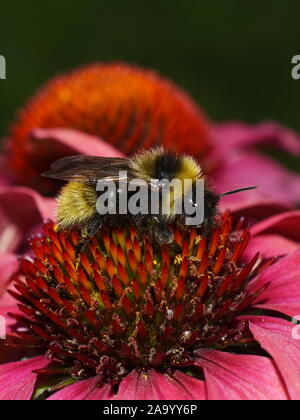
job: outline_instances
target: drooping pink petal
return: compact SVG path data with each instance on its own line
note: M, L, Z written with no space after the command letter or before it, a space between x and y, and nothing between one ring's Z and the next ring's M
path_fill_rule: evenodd
M285 204L279 203L276 199L268 200L264 197L263 199L260 195L252 197L241 196L242 193L239 194L235 194L240 197L237 197L234 195L222 198L218 208L223 212L229 209L234 215L237 221L241 217L242 217L248 220L255 221L259 221L281 213L287 212L292 209L292 205ZM244 192L245 195L249 192Z
M287 400L288 398L284 386L272 361L264 357L240 355L225 353L213 350L200 350L196 352L198 358L194 364L204 369L206 387L208 400Z
M0 190L0 252L13 252L18 249L21 244L24 243L29 235L36 230L43 220L50 218L54 218L55 208L55 199L44 198L32 190L24 187L2 187Z
M257 186L257 190L243 192L223 198L222 205L225 206L230 203L231 206L253 206L255 203L272 202L284 205L290 204L299 203L300 199L300 176L290 172L271 159L263 156L255 152L250 152L242 154L237 154L232 156L221 165L214 175L216 191L220 193L243 187Z
M23 348L19 348L14 346L12 347L8 345L8 340L5 339L11 334L16 321L8 316L8 313L12 313L22 315L21 311L19 309L16 305L11 305L13 306L0 307L0 365L3 363L7 363L19 360L24 356L28 356L28 352Z
M246 262L250 261L257 252L259 252L261 257L266 258L270 258L276 256L283 256L294 252L300 247L300 243L291 240L279 235L273 235L260 235L251 238L250 242L245 251L243 258Z
M299 135L275 122L263 122L257 125L251 125L240 122L236 122L232 121L216 125L212 130L212 136L219 151L219 153L228 153L228 150L238 149L236 148L242 149L259 145L268 145L280 147L291 154L298 155L300 154L300 139Z
M6 334L12 333L11 332L11 327L17 322L8 316L9 313L20 314L24 315L23 314L19 309L17 305L18 304L12 304L8 306L1 305L3 306L0 306L0 316L4 318L2 319L5 319L6 327Z
M17 256L10 254L1 254L0 257L0 363L2 363L10 361L15 360L16 351L11 349L7 348L3 340L8 334L12 332L12 328L16 321L8 316L8 313L20 313L17 303L13 297L5 290L8 286L10 276L17 270L18 266Z
M124 157L123 154L108 143L101 139L96 137L76 130L64 128L50 129L44 129L38 128L32 131L32 135L33 139L45 142L49 142L49 147L54 148L56 142L58 146L68 149L70 155L73 154L84 154L93 156L114 157Z
M76 383L66 387L59 391L53 394L48 400L106 400L113 399L112 387L108 384L102 386L98 386L99 378L97 376L84 380L82 380Z
M297 228L300 226L300 211L292 211L286 212L265 219L253 225L250 230L252 237L245 251L244 257L246 261L250 260L257 252L260 252L261 256L267 258L274 256L283 256L291 253L300 247L300 229Z
M182 373L178 371L171 376L166 374L161 374L153 370L146 372L140 372L135 370L122 380L116 395L113 394L112 389L110 385L106 385L98 387L99 378L96 377L80 381L53 394L48 400L107 400L111 399L120 400L175 400L179 399L198 400L202 400L206 399L204 382Z
M16 255L12 254L6 254L0 253L0 305L1 303L1 298L8 284L9 279L14 272L18 269L18 260Z
M0 340L0 364L20 360L24 357L28 357L29 353L29 350L22 347L9 346L8 343L10 340L8 335L12 333L16 323L15 319L11 318L8 314L15 314L19 315L24 316L23 312L21 312L18 306L16 300L15 302L11 296L11 299L4 299L4 305L2 304L3 298L0 299L0 336L2 336ZM5 340L6 337L9 340Z
M11 363L7 363L0 365L0 400L30 400L33 392L37 376L33 371L37 369L42 369L50 362L44 357L33 357L35 358Z
M252 332L255 338L260 344L272 357L277 366L279 371L285 382L286 386L291 398L295 400L300 400L300 337L298 333L299 327L287 321L276 318L266 317L248 317L251 332Z
M12 330L12 326L16 323L13 319L8 316L8 313L20 313L19 309L15 300L6 290L8 286L10 276L17 270L18 266L18 262L16 256L12 254L0 254L0 363L2 363L13 360L16 352L13 350L7 348L3 340Z
M300 226L300 211L296 210L296 211L285 212L275 216L265 219L262 221L253 225L250 231L252 236L264 234L277 234L285 237L293 241L300 243L300 229L297 228Z
M255 279L249 283L248 288L249 292L253 293L268 283L270 283L269 287L260 295L256 299L253 304L256 307L281 312L292 317L296 315L300 314L300 248L297 251L281 259L266 269Z
M17 308L17 302L13 296L12 297L10 293L8 293L8 290L13 290L14 288L13 284L9 284L6 291L3 294L0 298L0 309L4 308L5 307L10 307L15 306L13 307Z
M13 282L14 277L12 274L12 277L8 279L7 283L2 295L0 297L0 308L5 307L10 307L14 306L17 310L18 301L8 292L11 291L17 292Z
M131 372L128 376L123 379L120 385L119 390L115 398L119 400L206 400L205 386L204 382L176 370L173 375L162 374L152 369L147 372L143 372L135 370Z

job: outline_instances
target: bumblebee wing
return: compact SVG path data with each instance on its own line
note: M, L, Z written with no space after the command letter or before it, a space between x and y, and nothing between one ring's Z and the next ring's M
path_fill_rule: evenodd
M50 170L42 174L42 176L61 180L85 183L97 183L97 181L104 178L108 178L112 180L120 180L119 171L127 171L129 178L133 177L132 171L129 166L129 159L121 158L98 157L92 156L78 155L76 156L72 156L60 159L52 164Z

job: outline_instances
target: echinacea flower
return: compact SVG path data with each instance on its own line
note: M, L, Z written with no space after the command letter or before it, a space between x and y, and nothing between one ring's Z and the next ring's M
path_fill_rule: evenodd
M16 399L47 398L51 400L70 399L266 399L283 400L300 398L300 341L295 340L292 333L295 325L286 320L300 311L299 281L300 267L300 249L280 259L262 258L256 253L246 264L243 259L250 237L249 230L233 224L232 217L226 211L209 236L194 230L183 230L174 227L175 242L174 246L160 246L137 234L133 227L110 231L102 230L91 241L86 250L76 253L80 238L77 232L58 231L51 222L44 226L45 234L31 240L35 257L22 259L19 273L14 276L14 289L10 292L18 302L18 314L14 310L10 315L16 322L5 344L23 347L28 356L18 361L0 365L0 399Z

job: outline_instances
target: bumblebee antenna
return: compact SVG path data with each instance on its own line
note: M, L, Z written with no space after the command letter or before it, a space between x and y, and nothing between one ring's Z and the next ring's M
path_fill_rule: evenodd
M246 191L257 189L257 186L252 186L254 187L248 187L234 190L220 194L219 195L220 198L226 196L234 194L241 192Z

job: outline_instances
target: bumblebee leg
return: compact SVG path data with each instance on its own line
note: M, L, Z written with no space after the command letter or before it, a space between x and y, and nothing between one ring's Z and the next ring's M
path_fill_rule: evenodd
M159 244L171 244L174 240L174 236L170 229L168 227L167 223L163 221L159 220L157 220L157 221L153 227L153 231L155 239L156 239Z
M76 253L77 255L83 252L86 248L92 237L96 235L97 231L102 227L103 222L102 218L96 217L95 217L86 228L82 229L81 234L82 235L82 239L79 243L76 248Z

